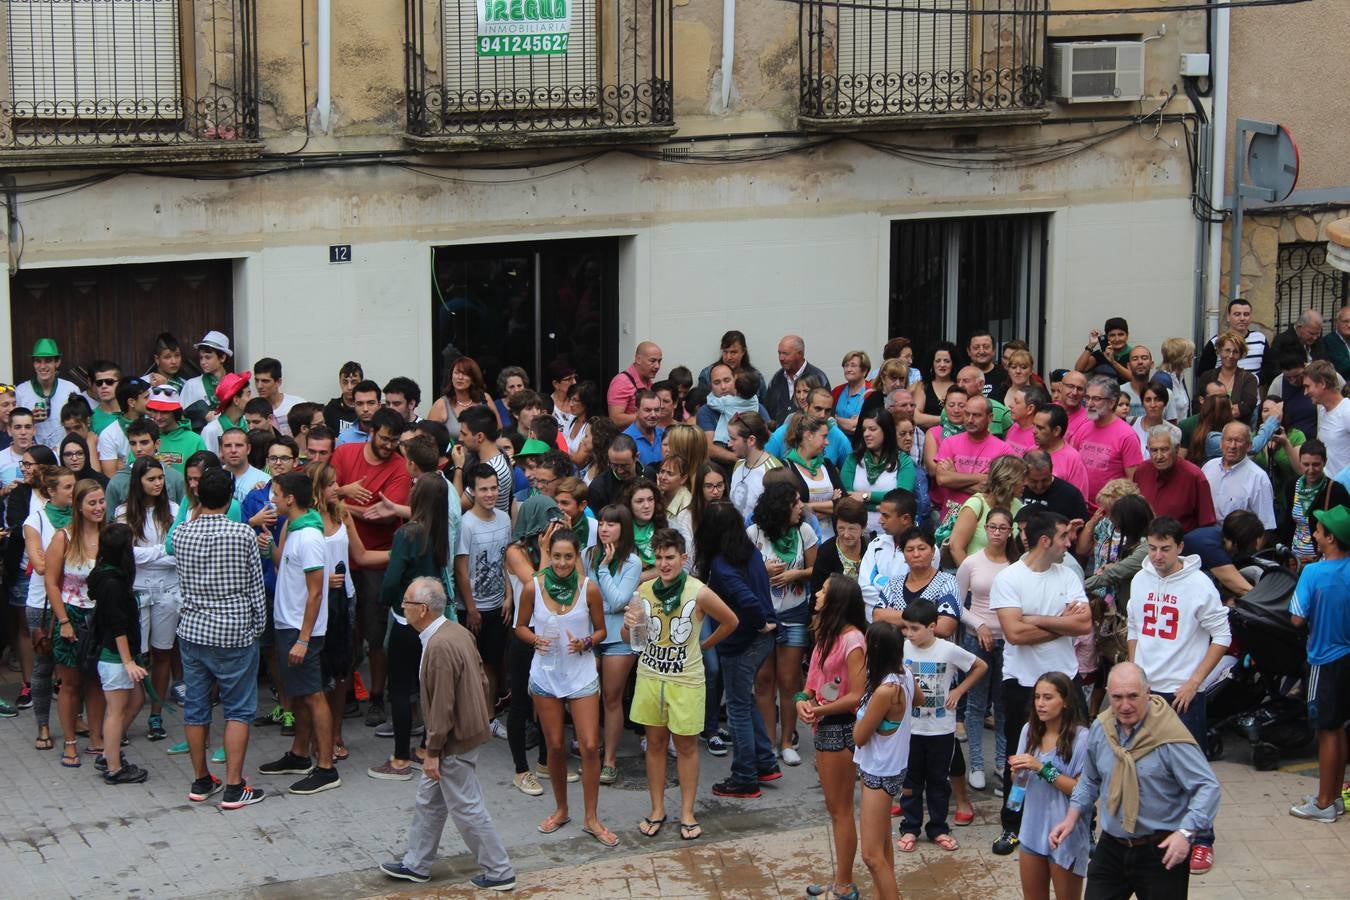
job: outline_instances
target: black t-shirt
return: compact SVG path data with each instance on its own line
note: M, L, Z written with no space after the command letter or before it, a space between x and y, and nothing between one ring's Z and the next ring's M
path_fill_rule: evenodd
M1029 487L1025 489L1022 499L1026 506L1042 508L1061 514L1070 520L1079 519L1087 520L1089 514L1087 506L1081 493L1075 486L1061 478L1055 477L1045 494L1034 494Z
M346 405L340 396L330 400L326 405L323 412L325 423L328 428L333 434L335 439L344 430L355 425L357 417L354 408Z
M984 393L986 397L997 399L1002 401L1010 384L1010 379L1006 369L996 363L990 371L984 373L985 385Z

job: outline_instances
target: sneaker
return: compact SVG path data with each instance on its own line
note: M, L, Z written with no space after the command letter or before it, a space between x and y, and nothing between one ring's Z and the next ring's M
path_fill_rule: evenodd
M148 730L147 739L153 742L162 740L167 737L167 733L164 728L163 719L162 715L151 714L148 720Z
M94 768L99 772L107 774L108 766L105 754L98 754L94 760Z
M727 744L719 735L716 734L706 740L707 748L710 755L717 757L723 757L727 755L729 751Z
M414 778L416 767L412 765L397 767L388 760L381 765L368 768L367 773L369 777L380 780L403 781L408 781Z
M0 700L0 718L12 718L18 716L18 710L13 706L4 700Z
M797 766L801 764L802 760L800 755L795 748L789 747L780 751L779 755L783 763L790 766Z
M372 728L381 725L386 719L386 711L384 702L372 700L367 710L365 721L365 725Z
M123 767L114 773L104 772L104 782L111 785L130 784L137 784L145 782L148 777L148 771L136 765L124 762Z
M957 722L955 729L955 734L957 742L965 743L968 741L968 737L966 727L964 722Z
M471 883L477 888L502 892L508 892L513 891L517 881L513 877L498 880L490 878L483 873L471 879Z
M374 736L381 738L390 738L394 736L395 732L392 720L387 720L375 728Z
M295 732L295 717L293 712L289 711L282 711L280 726L281 724L280 734L283 736L294 736Z
M16 708L20 710L25 710L31 708L33 704L31 689L31 685L25 684L17 698Z
M505 740L508 739L508 732L506 726L498 719L492 719L490 723L490 732L493 737Z
M362 714L359 702L355 700L348 701L344 708L343 719L359 718Z
M300 757L288 750L283 756L276 761L259 766L258 773L265 775L279 775L290 774L309 775L314 769L314 765L308 757Z
M968 776L968 784L971 789L981 791L986 790L987 784L985 772L981 769L973 769Z
M762 792L757 783L742 783L729 778L723 781L713 784L712 793L716 796L740 799L757 799L762 796Z
M369 700L369 691L365 686L359 671L354 671L352 675L351 688L353 695L357 701L363 702Z
M190 748L188 742L182 741L168 747L166 751L167 755L183 755L189 753Z
M237 809L250 805L262 802L265 798L265 791L246 784L227 786L219 806L223 809Z
M281 724L283 711L279 705L275 705L270 712L256 716L252 723L254 727L264 727Z
M1290 814L1299 818L1331 824L1335 822L1337 818L1335 803L1326 807L1319 807L1316 802L1316 798L1309 797L1303 804L1295 806L1290 809Z
M1214 854L1212 846L1196 845L1192 847L1189 865L1191 875L1201 875L1210 871L1214 862Z
M1020 841L1016 833L1005 830L997 840L992 844L992 852L996 855L1004 856L1011 855L1019 845Z
M609 765L602 765L599 779L599 783L603 785L613 785L617 780L617 767Z
M185 705L186 699L186 687L185 683L180 681L175 683L171 686L170 693L172 699L177 705L181 706Z
M209 774L192 782L188 795L188 799L193 802L201 802L224 789L221 779L213 775Z
M760 771L757 775L757 781L761 784L772 782L778 780L782 777L781 769L776 764L766 770Z
M310 795L338 787L342 784L340 777L335 767L324 769L315 767L307 776L292 784L288 789L288 793L300 795Z
M226 757L226 752L222 745L210 757L210 761L217 764L225 764L227 760Z
M533 772L526 771L522 773L517 773L513 778L513 785L524 794L531 796L539 796L543 794L544 790ZM601 780L603 784L603 769Z
M731 732L725 728L718 728L717 735L725 744L730 745L734 743L733 737Z
M551 776L549 767L545 765L539 765L536 769L536 775L540 778L548 780ZM567 783L575 783L580 780L580 776L579 772L569 769L567 772Z
M405 866L400 862L385 862L380 864L379 868L382 873L391 878L422 884L430 880L430 875L417 873Z

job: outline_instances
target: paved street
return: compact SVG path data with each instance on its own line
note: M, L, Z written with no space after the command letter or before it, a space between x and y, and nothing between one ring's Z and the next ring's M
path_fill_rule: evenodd
M145 742L143 716L126 753L152 773L144 786L109 787L95 777L92 756L77 770L61 769L56 750L40 754L32 749L32 714L0 722L0 746L9 776L0 786L0 864L6 879L3 895L33 900L93 894L145 897L252 896L263 897L473 896L461 886L474 869L453 829L448 829L434 883L407 894L371 870L402 851L415 784L376 781L365 776L365 767L383 758L391 743L353 719L346 722L352 759L341 765L343 787L308 799L282 793L291 779L252 777L253 783L274 791L263 804L229 813L185 800L190 771L186 757L167 757L164 749L181 735L181 725L170 716L170 742ZM552 809L549 797L529 798L511 788L512 767L504 740L495 740L485 748L480 773L491 811L521 873L518 895L533 897L796 897L828 871L829 835L809 756L757 801L729 802L712 797L708 788L729 769L729 760L705 757L698 812L707 834L695 844L684 845L670 826L655 840L642 839L633 826L648 808L637 742L625 746L620 783L601 792L601 816L622 838L621 848L610 851L580 833L580 786L573 785L574 823L553 836L540 835L534 827ZM1219 823L1218 866L1208 875L1193 881L1192 897L1343 897L1343 863L1350 851L1350 828L1301 822L1286 815L1290 800L1313 788L1309 761L1291 761L1282 772L1256 773L1245 764L1245 746L1230 740L1232 760L1216 766L1226 792ZM996 830L997 799L977 793L977 825L957 830L963 849L951 855L923 842L918 853L897 859L904 896L980 900L1020 896L1014 862L988 853ZM255 730L248 768L279 755L289 742L275 728ZM0 693L11 700L17 687L10 681ZM670 790L669 809L676 811L676 791Z

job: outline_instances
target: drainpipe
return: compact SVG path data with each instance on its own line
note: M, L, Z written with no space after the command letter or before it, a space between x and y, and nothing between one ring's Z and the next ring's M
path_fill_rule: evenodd
M1228 114L1230 24L1231 12L1227 7L1211 11L1213 39L1211 54L1212 77L1211 81L1213 153L1212 158L1210 196L1212 205L1221 208L1225 207L1226 152L1229 135ZM1205 335L1217 333L1223 300L1220 292L1221 267L1224 245L1221 224L1210 228L1208 255L1207 299L1205 314ZM1240 281L1240 272L1229 273L1235 287ZM1230 295L1235 295L1235 291L1230 286Z
M317 70L316 109L320 129L324 134L329 132L330 118L331 68L330 64L331 34L331 0L317 0L318 21L317 26Z

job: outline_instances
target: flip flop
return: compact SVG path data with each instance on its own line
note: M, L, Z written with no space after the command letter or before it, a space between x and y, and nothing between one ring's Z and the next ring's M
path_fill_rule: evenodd
M973 811L969 812L965 812L957 811L954 816L954 823L958 826L968 826L972 824L974 820L974 815Z
M679 826L681 833L681 839L686 841L695 840L703 836L703 830L701 826L698 822L686 823L681 822ZM697 831L691 835L691 831Z
M49 736L44 737L40 736L35 739L34 749L41 751L53 749L54 745L53 739Z
M613 848L618 846L619 840L613 832L605 826L601 826L599 830L594 830L589 827L583 827L582 832L594 838L608 848Z
M61 766L68 768L78 768L82 766L82 761L76 749L75 756L68 756L63 752L61 759ZM77 746L78 741L64 741L64 747L70 747Z
M951 852L959 849L959 844L951 834L941 834L934 838L932 841L945 851Z
M653 838L659 834L663 826L668 820L668 816L663 816L658 821L644 816L639 825L639 831L644 837Z
M570 823L570 817L565 817L560 820L556 820L551 816L543 821L538 827L539 832L545 834L550 834L554 833L564 826Z
M916 835L905 833L897 841L897 847L901 852L908 853L912 853L916 851L917 839Z
M333 759L336 761L340 761L348 759L350 754L347 748L343 745L334 745L333 750Z

